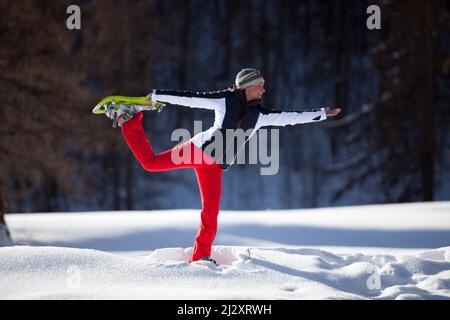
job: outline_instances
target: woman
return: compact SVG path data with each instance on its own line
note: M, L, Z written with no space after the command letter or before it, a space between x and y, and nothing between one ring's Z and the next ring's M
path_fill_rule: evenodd
M209 109L215 111L215 120L212 127L198 134L188 141L156 155L153 151L150 142L147 138L142 126L143 113L138 106L120 106L114 113L105 113L109 118L116 119L129 146L144 169L153 172L171 170L183 168L194 168L196 175L202 199L201 223L195 239L194 249L190 261L205 260L217 263L210 257L212 244L217 230L217 217L219 212L222 182L222 172L230 167L234 162L239 150L260 127L267 126L282 126L321 121L338 114L342 109L324 108L306 111L291 111L269 110L262 107L261 100L264 93L264 79L258 70L247 68L242 70L237 74L234 86L226 90L213 92L201 92L162 90L157 89L147 96L150 102L156 101L195 108ZM221 143L221 150L208 148L208 146L219 138L226 137L225 131L232 129L252 130L250 136L235 148L230 148L230 143ZM183 157L183 162L175 160Z

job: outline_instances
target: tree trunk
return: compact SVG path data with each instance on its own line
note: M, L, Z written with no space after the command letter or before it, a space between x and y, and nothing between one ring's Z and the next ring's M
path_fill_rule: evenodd
M132 155L128 155L126 158L127 170L126 175L126 179L125 183L126 187L126 198L125 203L127 211L128 210L133 210L134 208L134 194L133 194L134 176L133 163L134 159L130 156Z
M13 245L8 228L5 221L4 216L5 205L4 202L3 191L1 185L0 186L0 246L9 245Z
M345 78L344 69L344 60L346 52L344 43L345 39L345 30L344 25L345 21L344 17L345 9L344 4L342 0L339 0L333 3L334 7L334 30L333 39L334 61L334 101L336 106L341 106L345 105L345 100L346 88L344 78ZM333 159L337 152L337 137L333 134L330 138L331 146L331 152Z
M113 177L112 175L113 182L112 180L113 190L113 196L114 210L121 210L121 195L120 191L121 185L121 173L122 171L120 165L120 154L117 147L117 143L115 142L114 141L114 146L113 155L111 159L112 171L111 170Z
M4 219L4 208L5 208L4 204L4 200L1 186L0 189L0 224L6 224L6 223Z
M423 116L423 133L422 168L421 176L422 180L422 201L433 201L434 172L435 128L434 122L435 116L434 77L433 43L432 8L432 4L426 2L425 5L426 6L425 11L426 13L425 22L425 62L424 67L426 68L424 73L426 78L425 81L425 93L424 91L425 100Z

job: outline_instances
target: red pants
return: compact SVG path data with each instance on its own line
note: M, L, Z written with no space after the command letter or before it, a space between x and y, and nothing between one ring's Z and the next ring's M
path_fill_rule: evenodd
M174 147L157 155L154 154L150 143L146 136L142 126L143 113L141 112L122 125L122 132L126 141L137 159L144 169L151 172L163 171L184 168L193 168L195 171L201 196L202 206L200 226L196 236L193 253L190 262L198 260L211 254L211 247L217 231L217 219L219 211L222 181L222 168L208 155L189 141ZM181 157L185 155L184 159L190 158L190 161L185 161L182 163L174 162L172 158L172 152L176 152ZM198 159L208 159L199 163Z

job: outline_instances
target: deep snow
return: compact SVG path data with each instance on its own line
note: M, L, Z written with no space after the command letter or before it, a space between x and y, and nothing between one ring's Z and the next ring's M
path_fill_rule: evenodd
M70 299L128 298L149 299L450 299L450 202L425 203L328 208L305 210L255 211L224 211L220 213L219 230L211 256L221 265L217 267L208 262L187 263L199 220L199 210L185 210L146 212L122 212L6 215L6 219L14 240L21 245L0 248L0 299L28 298L49 299L59 298Z

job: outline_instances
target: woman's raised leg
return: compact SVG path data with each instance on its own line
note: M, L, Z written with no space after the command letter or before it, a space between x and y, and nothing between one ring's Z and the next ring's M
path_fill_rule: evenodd
M124 123L121 128L124 138L135 156L144 169L153 172L171 170L182 168L197 168L213 163L213 159L204 154L202 150L198 148L190 141L184 143L176 146L159 154L155 154L147 137L142 126L143 113L141 112L136 114L133 118Z

